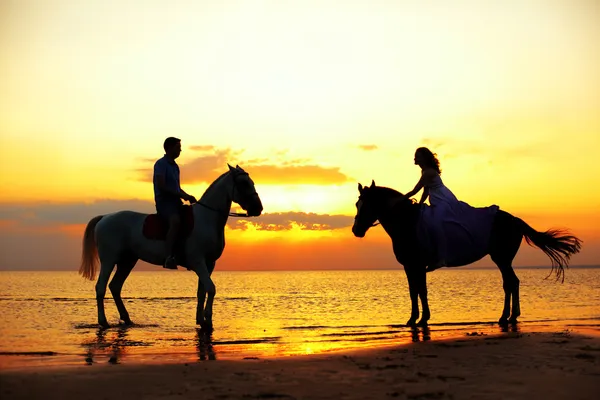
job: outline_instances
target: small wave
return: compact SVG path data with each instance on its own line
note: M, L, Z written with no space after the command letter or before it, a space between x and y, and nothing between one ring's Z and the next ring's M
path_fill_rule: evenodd
M13 301L20 302L18 301L29 302L38 302L51 301L72 302L85 302L94 301L95 303L95 298L73 298L51 297L25 298L14 297L0 297L0 301Z
M29 351L27 352L0 352L0 356L54 356L59 354L59 353L51 351Z
M398 331L381 331L371 332L365 331L367 332L363 332L341 333L328 333L320 335L322 337L342 337L363 336L368 336L383 335L401 333Z
M119 324L111 324L109 329L112 328L128 328L126 329L135 328L150 328L159 327L159 325L157 324L135 324L131 325ZM74 325L74 329L96 329L101 327L97 324L93 324L79 323L81 324L76 324Z
M214 341L210 343L213 345L222 345L243 344L252 344L271 343L275 343L279 341L280 341L281 337L266 337L268 338L254 339L240 340L218 341Z
M291 326L280 328L286 330L302 330L325 329L348 329L369 328L375 328L379 327L380 328L389 325L349 325L351 326L345 325L336 326L318 325L311 325L307 326Z

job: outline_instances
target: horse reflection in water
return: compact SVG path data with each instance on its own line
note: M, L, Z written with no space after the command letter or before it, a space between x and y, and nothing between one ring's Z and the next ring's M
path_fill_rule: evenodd
M196 347L199 359L199 361L216 360L216 354L213 347L212 338L212 330L208 331L201 328L196 328Z
M112 364L119 364L122 359L129 353L129 349L133 347L150 346L150 344L142 341L132 340L129 336L129 329L132 327L125 325L120 325L115 333L101 327L97 329L94 339L85 342L81 345L87 349L85 356L85 361L87 365L99 362L99 358L105 356L109 357L108 362ZM193 339L198 357L198 361L216 360L216 353L213 346L212 330L208 330L197 328L196 333Z
M430 330L428 326L419 326L413 325L411 328L411 338L413 342L427 341L431 340L431 334Z
M109 355L108 363L118 364L120 359L127 353L127 348L134 346L144 346L146 343L133 341L128 339L129 331L128 333L129 326L124 325L120 325L116 332L116 336L111 335L109 330L102 328L97 329L95 339L82 344L87 350L85 357L86 364L90 365L97 361L98 356L103 355Z

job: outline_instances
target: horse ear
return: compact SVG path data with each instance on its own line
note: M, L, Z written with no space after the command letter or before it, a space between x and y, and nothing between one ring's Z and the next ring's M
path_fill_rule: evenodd
M371 187L375 187L376 185L374 181L375 180L372 180Z
M227 164L230 171L234 170L234 169L228 162Z
M358 183L358 188L359 192L362 192L363 191L363 187L362 184Z

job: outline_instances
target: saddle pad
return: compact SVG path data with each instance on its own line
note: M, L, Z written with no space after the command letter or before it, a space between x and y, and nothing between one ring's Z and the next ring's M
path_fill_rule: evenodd
M168 229L167 221L165 221L155 213L156 214L150 214L145 218L143 226L143 235L147 238L153 240L165 240ZM193 229L194 227L194 217L192 207L188 205L184 205L180 211L181 221L181 229L179 237L188 237Z
M466 203L460 201L448 209L443 218L443 231L446 237L447 247L447 266L452 267L463 266L475 262L487 255L489 247L489 242L496 212L500 209L496 205L480 208L473 207ZM422 249L425 253L429 266L437 260L437 250L433 228L435 207L423 205L417 225L418 240Z

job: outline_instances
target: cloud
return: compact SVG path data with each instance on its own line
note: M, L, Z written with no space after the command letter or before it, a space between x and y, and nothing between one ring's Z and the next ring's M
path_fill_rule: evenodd
M268 213L256 218L250 219L238 219L230 218L227 224L229 228L234 229L246 230L249 226L253 226L256 230L279 231L288 231L298 226L302 230L331 230L351 227L353 223L353 217L345 215L335 215L297 212L286 212L284 213Z
M321 185L340 184L353 180L343 173L336 167L323 167L316 165L285 165L281 166L275 165L256 165L245 168L251 175L255 182L263 184L310 184Z
M69 203L63 204L51 203L30 205L0 204L0 228L12 229L18 226L24 228L56 227L57 226L86 224L93 217L123 210L129 210L144 213L155 213L154 203L147 201L135 200L101 200L90 203ZM266 213L259 217L250 219L228 218L228 227L235 230L244 230L253 225L257 230L283 231L298 227L303 230L330 230L344 228L351 226L354 218L350 216L295 212L285 212L283 213Z
M341 184L352 180L352 178L342 173L338 167L327 167L311 164L309 159L282 160L275 163L270 158L253 158L244 160L240 157L243 151L234 151L228 148L224 149L216 149L212 146L192 146L192 150L206 153L180 164L182 184L205 183L211 183L223 173L227 171L226 167L227 163L234 165L238 164L248 172L255 182L262 184L309 184L320 185ZM137 169L139 174L139 179L145 182L152 182L152 166ZM281 156L286 153L279 152Z
M378 146L373 144L369 144L365 145L358 145L358 148L365 151L372 151L378 149Z
M18 221L21 225L30 226L38 226L58 224L82 224L86 223L95 216L102 215L122 210L128 210L149 213L155 212L154 204L148 201L132 199L133 200L100 200L89 203L40 203L32 205L10 204L0 204L0 220Z
M193 151L207 151L214 150L215 148L215 146L209 145L191 145L193 146L189 146L189 149Z

